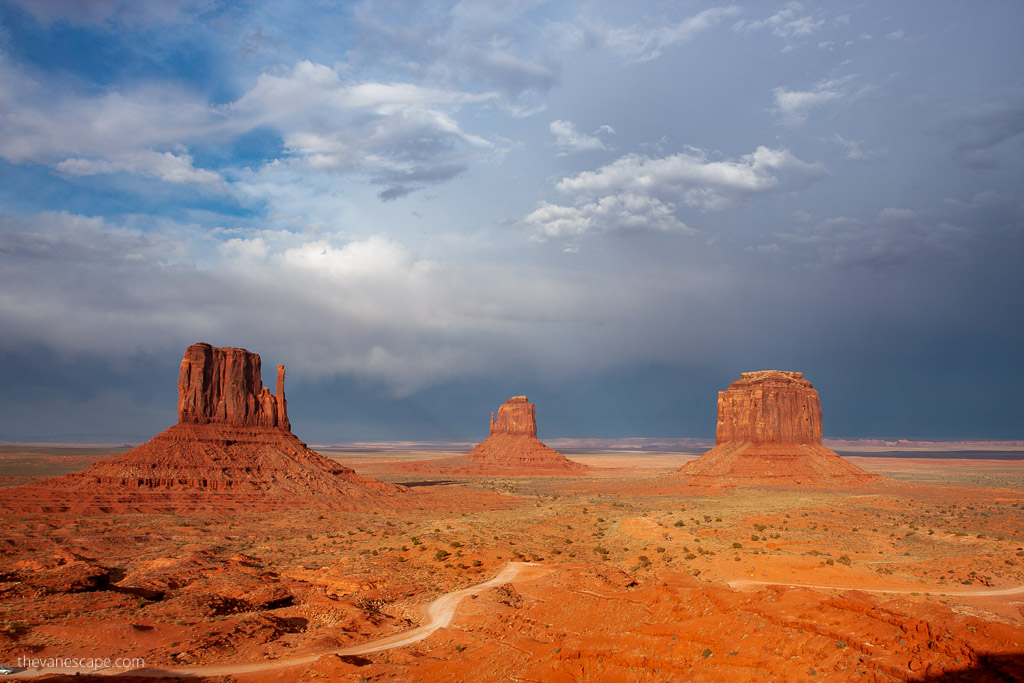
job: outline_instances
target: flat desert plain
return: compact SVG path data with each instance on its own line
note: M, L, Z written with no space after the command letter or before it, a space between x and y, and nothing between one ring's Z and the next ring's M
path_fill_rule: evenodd
M312 499L305 509L151 514L0 513L0 663L17 668L14 677L58 680L183 678L224 681L675 681L1021 681L1024 668L1024 453L861 453L849 456L858 466L885 477L878 484L846 491L693 487L673 471L701 452L564 450L567 457L592 466L590 475L546 478L433 476L399 471L394 464L465 453L393 447L316 449L367 476L408 486L408 494L331 509ZM70 471L124 448L5 447L0 450L0 485L7 487ZM132 669L68 666L68 658L136 660Z

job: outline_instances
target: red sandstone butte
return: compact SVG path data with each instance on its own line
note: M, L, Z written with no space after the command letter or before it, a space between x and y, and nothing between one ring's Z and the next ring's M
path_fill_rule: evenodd
M15 507L45 511L128 511L155 512L213 508L318 506L335 507L347 500L403 491L405 488L359 477L354 471L312 451L291 432L284 392L284 366L278 366L276 396L262 385L260 356L243 349L196 343L186 349L179 373L178 423L153 437L150 441L116 457L101 461L77 473L4 491L5 502Z
M406 464L402 469L452 474L509 475L552 475L559 476L585 474L589 469L586 465L571 460L537 439L535 407L525 396L514 396L500 406L496 416L491 414L489 437L465 456Z
M719 393L716 447L679 469L691 482L712 485L790 485L859 484L873 481L879 478L855 466L822 445L822 415L818 393L800 372L770 370L741 373L741 378Z

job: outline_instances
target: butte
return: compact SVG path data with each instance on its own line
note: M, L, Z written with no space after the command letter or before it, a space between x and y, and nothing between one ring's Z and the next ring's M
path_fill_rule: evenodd
M823 485L854 486L877 481L879 477L863 470L822 445L822 415L818 393L800 372L770 370L741 373L741 377L718 395L718 417L715 447L679 469L689 483L713 486L819 486Z
M324 508L344 507L346 502L406 491L401 487L359 477L354 471L312 451L291 432L284 390L285 366L278 366L276 395L262 385L260 356L237 347L216 348L204 342L187 347L181 364L178 383L178 423L153 437L150 441L113 458L100 461L80 472L7 490L3 495L5 507L26 512L179 512L183 511L311 507Z
M561 476L586 474L589 469L586 465L573 461L541 442L537 437L535 406L527 400L527 396L514 396L499 407L497 414L491 413L489 437L463 456L404 464L402 470L450 474L482 475Z

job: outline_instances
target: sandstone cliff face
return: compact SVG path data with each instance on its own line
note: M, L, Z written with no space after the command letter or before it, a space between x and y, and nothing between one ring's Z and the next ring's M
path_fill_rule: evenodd
M231 347L217 348L205 343L197 343L187 348L181 364L178 383L178 423L276 427L286 430L290 429L284 395L284 366L278 366L277 395L262 385L260 356L242 349Z
M537 436L535 405L527 401L527 396L517 396L509 399L499 408L496 420L495 413L491 413L490 436L501 434L533 437Z
M735 441L749 441L753 443L795 443L820 444L822 439L822 416L818 394L811 383L803 378L802 372L766 371L741 373L741 379L734 382L724 391L719 392L716 443L720 444Z
M691 482L707 485L775 485L792 486L855 485L873 481L879 478L855 466L822 445L822 416L818 393L800 372L768 371L741 373L741 378L719 393L716 447L679 469Z

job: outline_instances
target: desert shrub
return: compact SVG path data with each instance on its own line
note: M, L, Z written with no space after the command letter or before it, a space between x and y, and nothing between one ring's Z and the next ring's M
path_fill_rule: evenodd
M602 555L606 555L609 554L609 550L601 546L595 546L594 548L594 552Z
M850 557L846 555L842 555L836 560L840 563L847 566L851 565L852 561Z
M836 563L835 562L832 558L830 558L826 560L826 564L830 566L832 566Z
M759 541L760 539L760 537L758 535L754 534L752 535L751 536L751 541Z
M674 524L675 527L684 527L686 523L682 520L677 520Z
M739 549L743 547L741 543L739 542L733 542L732 545L733 548Z
M435 551L435 560L441 561L449 557L450 553L440 548Z

